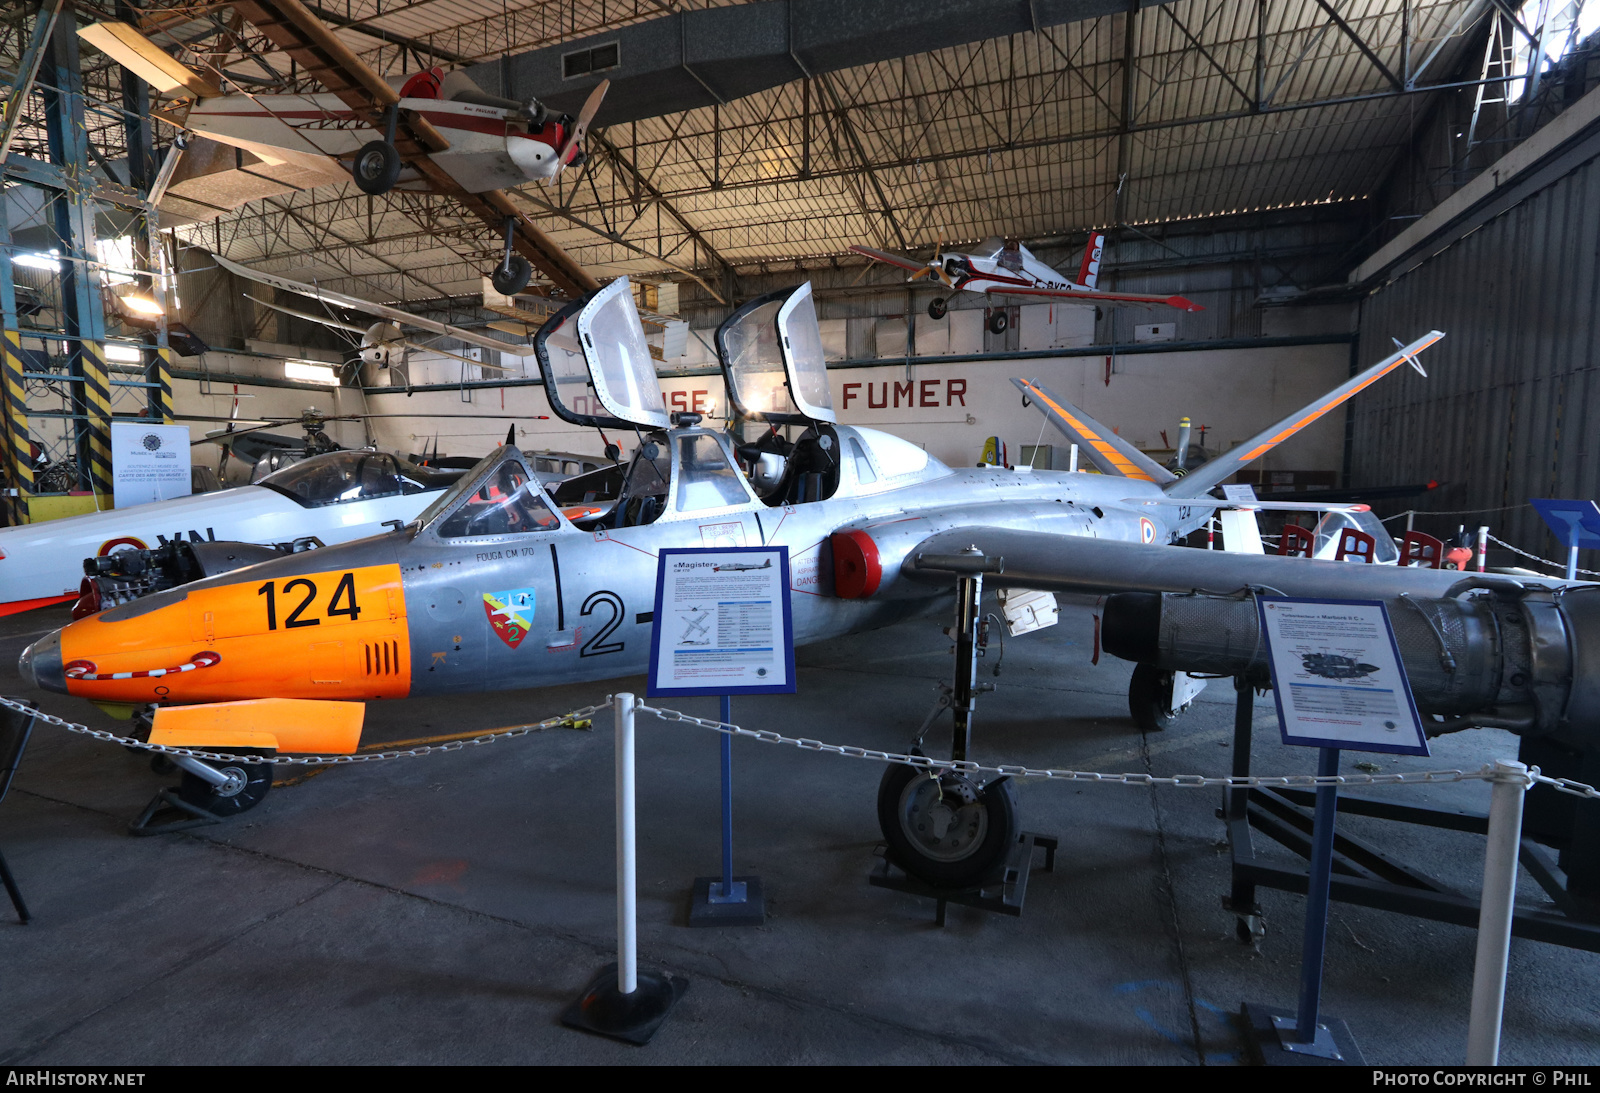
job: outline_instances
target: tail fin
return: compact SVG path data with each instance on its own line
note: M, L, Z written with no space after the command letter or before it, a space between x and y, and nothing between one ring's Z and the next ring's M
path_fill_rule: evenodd
M1318 400L1181 478L1163 485L1164 492L1171 497L1201 497L1245 466L1403 364L1408 363L1426 376L1414 357L1446 335L1435 330L1403 347L1377 364L1353 377Z
M1081 264L1077 282L1085 288L1096 289L1103 248L1104 233L1091 232Z
M130 24L118 21L102 21L78 28L77 33L86 42L118 63L161 92L169 94L185 91L199 99L218 97L223 93L214 80L195 71L177 60Z
M1012 379L1025 398L1031 399L1051 423L1078 446L1102 473L1166 484L1176 480L1173 474L1068 402L1055 396L1036 381Z

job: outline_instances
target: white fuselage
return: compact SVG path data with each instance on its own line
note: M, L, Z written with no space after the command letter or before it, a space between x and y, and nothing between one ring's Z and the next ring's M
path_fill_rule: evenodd
M246 149L262 156L338 169L335 160L349 156L380 134L333 93L274 95L230 95L200 101L189 111L187 127L221 143ZM558 151L564 129L554 123L533 134L505 108L434 98L403 98L398 107L427 120L449 143L449 149L428 156L468 192L478 193L555 177L559 170Z
M269 545L311 535L330 545L382 532L386 521L414 519L443 490L433 490L305 508L271 487L254 485L0 530L0 604L77 594L83 575L83 560L121 549L155 548L174 539L236 541Z

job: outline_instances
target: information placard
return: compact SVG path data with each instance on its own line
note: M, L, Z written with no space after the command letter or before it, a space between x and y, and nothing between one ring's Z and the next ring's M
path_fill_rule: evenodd
M1428 756L1428 746L1384 604L1379 601L1322 600L1257 596L1257 604L1268 655L1284 744Z
M190 495L192 491L190 461L190 433L187 426L167 425L141 421L131 422L113 421L110 428L113 465L114 507L123 509L136 505Z
M668 548L660 552L647 694L651 696L722 695L795 692L788 548L776 547Z

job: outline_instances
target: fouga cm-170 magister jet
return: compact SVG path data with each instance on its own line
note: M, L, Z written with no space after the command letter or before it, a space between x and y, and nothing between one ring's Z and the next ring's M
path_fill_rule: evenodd
M606 80L595 87L577 118L553 115L538 102L521 103L485 93L462 71L425 70L403 78L385 78L361 60L299 0L236 0L231 7L328 90L311 94L225 93L219 78L225 74L197 71L185 65L129 23L105 20L79 28L79 36L164 94L181 100L160 115L176 126L255 154L270 163L294 163L328 182L351 177L363 192L379 196L398 186L431 191L454 199L503 236L503 258L492 274L496 290L509 296L526 287L536 266L562 290L577 296L599 285L512 203L503 190L533 181L549 182L583 157L586 131L607 90ZM169 179L183 144L178 142L162 170Z
M1076 281L1068 278L1038 259L1018 241L992 237L982 242L974 253L944 251L942 242L927 263L876 248L854 245L848 250L913 272L910 282L933 275L953 291L969 291L996 295L1046 299L1085 304L1128 303L1146 307L1166 306L1185 311L1200 311L1204 308L1181 296L1110 292L1097 288L1104 241L1103 233L1093 232L1087 244ZM928 315L937 321L948 313L948 300L937 296L928 304ZM1009 324L1004 311L997 311L989 318L989 329L996 334L1003 333Z
M25 680L137 717L150 742L214 750L236 758L209 762L181 755L186 799L220 815L254 805L270 781L254 753L347 754L358 747L366 701L598 681L645 672L652 637L658 553L669 547L785 545L789 554L794 640L805 644L956 609L951 762L970 759L984 586L1106 594L1106 649L1142 662L1129 700L1172 705L1176 678L1186 670L1265 678L1251 590L1386 601L1419 707L1445 729L1484 723L1579 738L1600 720L1600 670L1600 586L1198 550L1164 545L1202 525L1225 503L1206 494L1222 480L1439 339L1437 331L1413 342L1315 403L1179 479L1037 382L1016 381L1030 400L1080 438L1102 474L946 466L915 445L876 430L836 423L810 284L756 298L733 312L715 338L739 432L707 428L694 413L669 417L625 278L558 312L534 339L551 408L574 425L639 429L643 438L616 491L574 520L561 511L563 497L592 492L582 476L547 493L514 446L500 448L401 530L276 560L146 597L73 623L28 647L19 664ZM1017 808L1008 778L890 764L879 786L879 820L896 862L931 884L959 887L992 875L1019 834ZM759 440L743 441L744 422L760 424Z

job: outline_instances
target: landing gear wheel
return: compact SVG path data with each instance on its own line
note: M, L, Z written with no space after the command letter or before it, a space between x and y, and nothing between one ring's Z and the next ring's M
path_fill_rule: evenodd
M226 786L214 786L194 774L185 772L178 791L181 799L219 817L230 817L247 811L259 804L272 786L272 764L241 759L224 762L206 761L230 778Z
M991 314L988 320L987 327L992 334L999 335L1005 333L1009 325L1007 312L1003 309L995 309Z
M381 195L392 189L398 180L403 163L397 149L385 140L374 140L366 144L357 152L352 168L353 177L359 189L368 194Z
M880 826L894 862L911 875L931 885L946 888L970 888L986 882L1000 870L1019 833L1017 809L1009 778L1002 778L982 786L954 772L937 779L916 767L898 764L887 767L879 786L878 807Z
M1173 682L1173 673L1161 670L1149 664L1140 663L1135 666L1128 688L1128 698L1130 715L1142 733L1164 731L1176 717L1170 711Z
M935 320L943 319L949 310L946 298L935 298L928 303L927 312L930 317Z
M1261 941L1266 932L1264 918L1260 915L1238 915L1236 919L1236 938L1242 944L1256 945Z
M521 255L512 255L508 263L496 268L491 275L491 281L495 290L503 295L513 295L525 288L530 283L533 270L530 262Z

